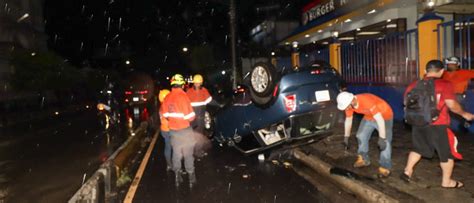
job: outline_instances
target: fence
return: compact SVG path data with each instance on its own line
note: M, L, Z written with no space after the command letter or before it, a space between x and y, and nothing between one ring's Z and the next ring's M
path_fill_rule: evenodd
M377 38L344 43L341 44L341 58L342 68L341 70L343 78L349 83L356 84L406 84L418 78L418 46L417 29L392 34Z
M470 16L457 20L446 22L438 25L438 41L441 47L438 57L440 59L444 59L451 56L455 56L460 57L461 67L467 69L474 69L474 54L472 51L474 48L474 35L472 34L474 31L474 16Z

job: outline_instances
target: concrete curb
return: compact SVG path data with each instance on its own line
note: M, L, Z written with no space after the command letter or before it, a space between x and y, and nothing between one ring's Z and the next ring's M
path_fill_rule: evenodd
M362 182L344 177L340 176L331 175L330 173L331 165L314 156L310 156L305 153L299 149L295 149L293 154L295 158L302 162L304 164L308 166L322 176L330 180L340 187L347 191L349 191L354 194L360 198L364 201L368 202L391 203L399 202L399 201L368 185Z

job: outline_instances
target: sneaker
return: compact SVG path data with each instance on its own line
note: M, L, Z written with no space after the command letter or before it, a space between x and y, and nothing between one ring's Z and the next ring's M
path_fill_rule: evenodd
M169 172L173 171L171 166L167 165L166 170L168 172Z
M192 173L188 173L189 180L189 184L190 188L194 188L193 187L196 183L196 177L194 172L190 172Z
M390 170L383 167L379 167L378 170L378 175L379 177L384 178L388 177L391 173L391 171Z
M356 161L353 165L353 167L357 168L369 166L370 164L369 162L365 161L361 155L358 155L358 157Z
M183 181L183 179L180 173L179 172L175 174L175 183L176 187L179 187L180 185Z

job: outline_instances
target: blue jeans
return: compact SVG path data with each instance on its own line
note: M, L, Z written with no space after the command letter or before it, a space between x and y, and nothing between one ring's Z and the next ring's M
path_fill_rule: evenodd
M171 144L170 133L169 131L161 131L161 135L164 139L164 155L166 160L167 166L172 167L172 162L171 158L172 150Z
M374 130L378 128L376 121L371 121L364 119L362 119L356 135L358 142L358 154L361 155L364 160L368 163L370 163L370 159L368 154L369 150L369 140ZM393 124L393 120L389 120L385 122L387 145L386 149L380 152L379 164L383 167L387 169L392 169L391 157L392 145L391 147L392 138L393 130L392 132Z

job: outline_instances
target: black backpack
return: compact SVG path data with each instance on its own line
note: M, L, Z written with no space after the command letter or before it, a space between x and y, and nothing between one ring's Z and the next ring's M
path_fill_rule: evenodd
M430 124L438 119L440 112L437 108L437 102L435 92L435 80L431 79L423 80L423 79L418 81L413 89L408 92L405 98L405 122L413 126L425 126Z

